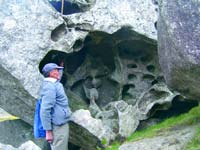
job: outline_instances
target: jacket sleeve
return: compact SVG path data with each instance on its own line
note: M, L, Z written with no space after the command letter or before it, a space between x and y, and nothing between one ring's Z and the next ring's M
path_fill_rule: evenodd
M51 116L53 108L56 102L56 89L54 84L52 83L48 83L43 86L42 101L40 115L42 124L44 129L47 130L52 130L52 124L51 122L52 118L52 114Z

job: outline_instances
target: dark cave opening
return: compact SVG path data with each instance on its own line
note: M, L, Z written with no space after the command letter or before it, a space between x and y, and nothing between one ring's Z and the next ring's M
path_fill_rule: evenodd
M113 43L112 38L112 36L106 33L97 31L96 32L92 32L85 38L84 45L84 49L86 49L88 50L88 54L94 58L98 60L102 61L102 63L106 66L112 71L115 69L114 58L115 52Z
M82 148L78 146L73 144L74 143L68 142L68 149L71 150L79 150ZM50 144L47 142L46 141L43 147L44 150L51 150Z
M40 73L42 73L42 69L45 64L50 63L56 63L58 66L63 60L64 62L64 64L66 68L67 73L72 74L75 72L78 67L82 64L84 60L86 55L86 51L81 51L67 54L67 53L55 50L51 50L51 51L47 53L47 54L40 63L39 66Z
M154 73L155 71L155 66L153 65L149 65L146 67L148 71Z
M142 78L144 79L142 80L150 80L151 81L155 79L155 77L153 75L149 74L144 74Z
M55 63L60 66L61 62L64 62L64 70L63 75L61 81L62 84L65 85L67 81L67 75L73 74L83 62L85 58L86 54L86 51L81 51L67 54L67 53L59 51L53 50L52 50L46 54L46 55L42 60L39 65L39 70L42 75L42 68L43 68L45 64L50 63Z
M133 84L127 84L129 85L125 85L123 88L122 93L122 99L125 100L133 98L132 97L132 96L129 92L130 89L134 89L135 87L135 85Z
M130 68L137 68L137 65L135 64L128 64L127 67Z
M171 106L168 110L158 110L153 114L150 114L150 116L152 115L152 118L157 118L162 120L166 118L172 117L173 116L177 116L181 114L189 112L192 108L198 106L198 101L194 100L184 99L181 98L181 96L176 96L173 100ZM157 108L155 107L159 107L158 105L156 106L156 105L153 107L151 112L154 112L154 110Z
M168 118L177 116L182 114L187 113L193 108L198 106L198 102L197 100L185 99L184 99L180 96L176 96L173 100L171 104L166 104L166 106L163 106L158 104L154 106L153 107L150 112L149 115L150 117L146 120L144 120L140 121L140 125L138 126L137 130L141 130L153 125L154 125Z
M74 144L69 142L68 147L69 150L80 150L82 148L76 145L74 145Z

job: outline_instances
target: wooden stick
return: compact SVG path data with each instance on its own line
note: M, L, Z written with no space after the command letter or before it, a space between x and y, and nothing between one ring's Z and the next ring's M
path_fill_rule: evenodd
M62 0L61 13L62 15L64 12L64 0Z

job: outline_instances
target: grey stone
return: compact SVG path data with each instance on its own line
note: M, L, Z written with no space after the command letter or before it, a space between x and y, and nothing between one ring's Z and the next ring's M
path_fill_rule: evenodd
M127 137L131 135L136 129L139 124L139 119L136 112L138 111L133 107L135 106L129 105L125 102L121 100L122 101L118 101L110 103L109 102L109 106L106 106L108 110L112 110L117 113L117 117L113 115L113 117L107 116L108 117L104 116L103 118L103 122L104 121L106 125L107 124L110 122L104 120L109 120L113 120L113 124L114 122L115 124L114 120L117 118L117 125L108 125L111 127L113 126L112 130L116 132L115 133L121 137ZM117 133L115 130L117 129Z
M130 142L123 144L119 147L119 150L136 150L140 149L147 150L153 149L154 150L182 150L186 149L186 145L194 136L195 132L195 128L194 126L190 126L188 127L184 127L172 130L167 132L168 131L163 132L162 135L156 136L155 137L142 139L134 142Z
M83 148L87 148L92 150L97 148L97 146L101 147L101 146L109 144L110 141L115 139L115 135L116 136L109 127L104 124L103 124L102 120L93 118L88 110L86 110L80 109L73 113L72 119L74 123L75 123L85 128L90 132L92 136L89 137L88 134L87 134L85 138L89 138L91 137L91 139L89 143L80 143ZM101 143L101 140L105 140L107 142L105 143ZM81 132L83 137L80 139L84 138L84 133ZM76 140L78 139L73 139ZM83 141L82 139L81 141ZM94 142L91 142L92 141ZM94 145L95 144L97 145Z
M176 90L180 92L184 95L192 99L200 99L200 94L199 90L200 86L200 79L199 75L200 71L200 51L199 53L200 45L199 46L200 41L199 39L200 29L199 31L200 26L199 22L200 18L199 12L200 2L198 1L185 1L181 0L175 1L169 1L159 0L159 8L158 31L158 49L159 59L166 81L168 85L171 89Z
M0 45L0 62L3 68L10 72L10 74L16 78L21 84L33 97L37 98L40 84L42 77L38 70L38 65L41 59L45 56L49 49L52 49L52 45L55 45L51 38L51 32L58 26L64 22L60 16L49 6L51 5L44 1L33 0L29 0L15 1L13 0L9 1L1 0L0 3L1 10L0 15L0 34L1 38Z
M23 143L20 147L16 148L11 145L1 144L0 142L0 149L5 150L41 150L41 148L39 147L31 141L26 141L28 142Z
M97 30L109 33L113 33L120 29L123 26L128 26L133 27L133 30L144 35L145 35L150 38L156 39L157 37L157 32L155 28L154 24L157 20L157 14L156 10L157 6L153 4L151 0L142 1L140 0L116 0L118 1L112 0L96 0L95 5L88 11L84 13L77 14L66 16L65 17L67 22L70 26L74 25L84 30L90 30L92 31Z
M33 134L33 129L30 125L19 119L17 120L16 120L0 122L0 132L1 130L0 139L0 148L4 149L8 149L4 147L10 147L13 149L20 149L18 150L24 149L28 150L28 146L30 149L31 147L35 150L43 149L44 150L48 150L47 144L44 139L39 139L41 140L34 139Z
M179 94L177 93L172 93L165 84L161 83L160 84L156 84L152 86L149 90L143 93L140 98L137 102L136 106L138 109L138 116L140 116L139 118L142 120L146 119L152 115L155 113L150 110L156 105L160 105L160 108L157 108L157 110L168 110L166 109L170 108L172 100Z
M1 91L0 100L0 104L4 109L13 114L18 116L29 124L33 123L34 104L35 100L38 96L39 87L42 80L42 76L39 72L44 64L53 60L54 55L60 55L64 59L65 67L63 77L65 90L69 98L69 102L70 106L74 112L75 118L74 123L70 123L70 142L84 148L97 149L98 146L103 146L102 141L106 141L107 144L118 136L125 137L129 136L136 128L140 120L148 117L149 112L153 106L158 103L164 103L168 100L172 100L173 94L169 91L163 89L164 95L153 95L154 97L146 101L152 90L159 92L161 90L155 88L156 84L163 83L162 76L159 65L156 47L156 30L154 24L157 19L156 5L153 4L151 0L146 1L132 0L119 0L115 1L105 0L104 1L98 0L85 12L63 16L60 13L56 12L46 0L34 0L10 1L2 0L0 3L0 34L1 38L0 45L0 74L1 78L0 83ZM84 86L88 89L95 89L96 105L95 111L99 107L97 118L93 118L86 112L86 121L80 122L76 120L84 119L84 111L81 109L89 109L89 100L92 96L88 96L87 90L84 90ZM105 109L105 107L111 103L112 107ZM103 116L102 121L98 116Z
M35 104L34 105L35 99L35 98L30 95L24 88L20 81L18 80L13 76L6 70L0 65L0 76L1 80L0 81L0 103L1 107L6 108L6 111L14 115L19 117L30 124L34 123L33 122L33 119Z

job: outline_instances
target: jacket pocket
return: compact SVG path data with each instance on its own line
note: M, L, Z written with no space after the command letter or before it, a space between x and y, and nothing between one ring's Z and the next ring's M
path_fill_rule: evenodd
M70 113L69 109L63 109L63 111L65 118L69 118L71 115L71 111Z

